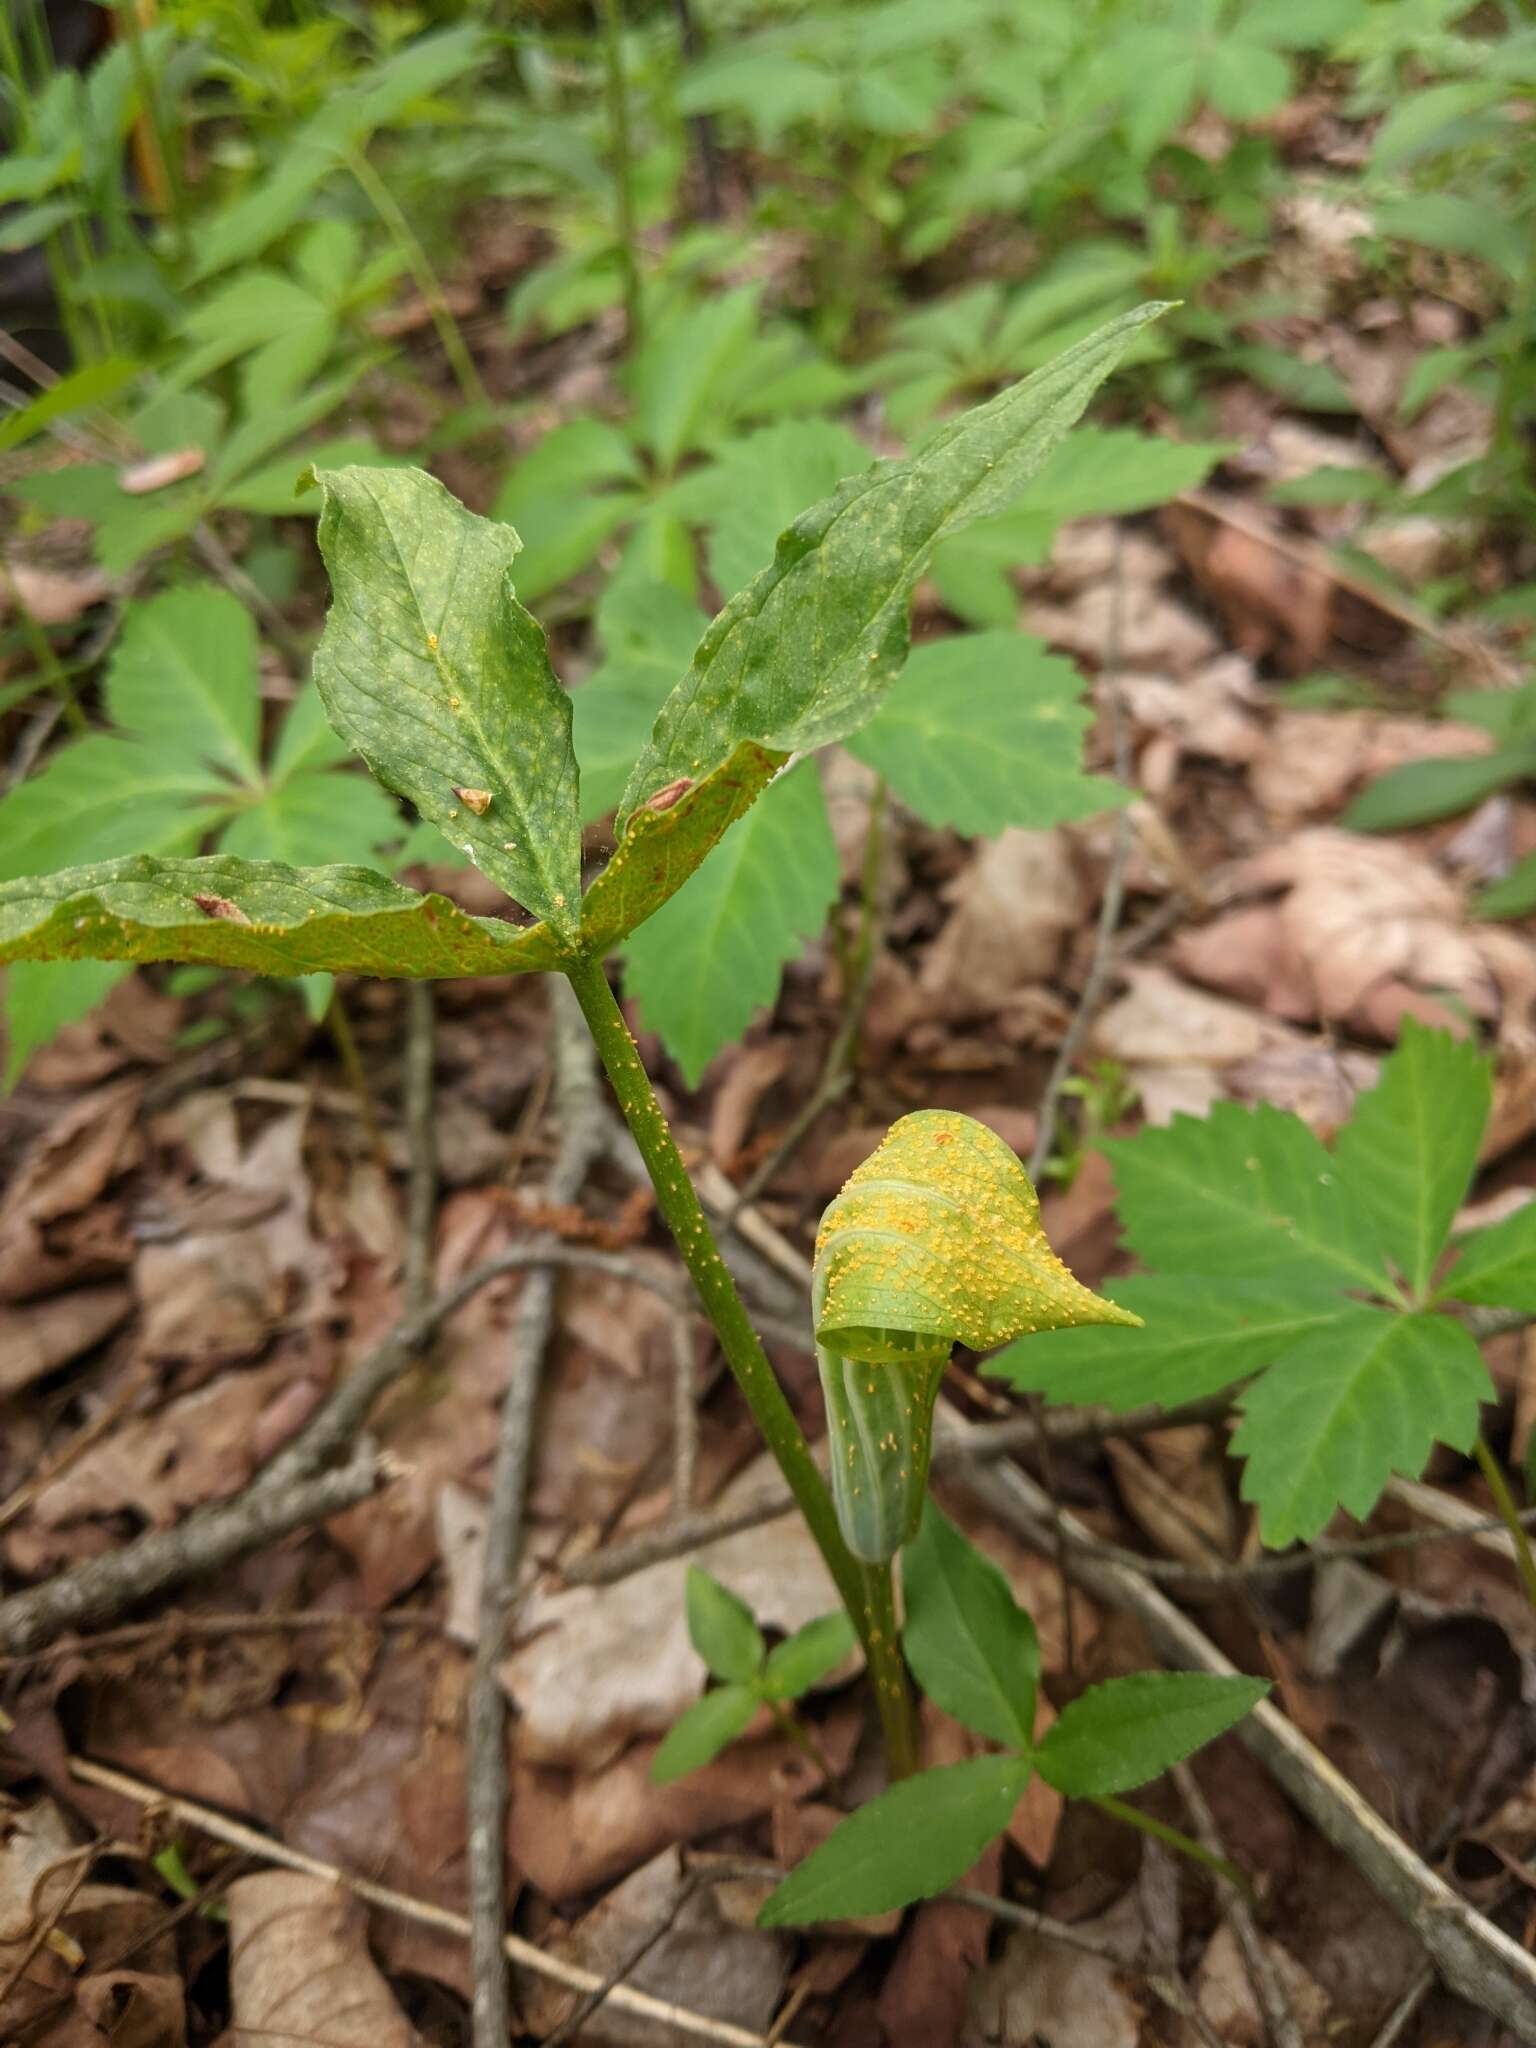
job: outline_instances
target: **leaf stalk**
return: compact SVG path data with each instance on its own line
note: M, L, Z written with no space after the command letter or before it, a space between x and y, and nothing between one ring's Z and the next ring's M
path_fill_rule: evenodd
M890 1567L860 1565L844 1544L829 1491L746 1312L599 959L589 959L564 966L627 1124L650 1176L659 1209L689 1273L730 1368L818 1546L863 1646L878 1706L891 1778L907 1777L916 1767L916 1733L911 1697L902 1657Z

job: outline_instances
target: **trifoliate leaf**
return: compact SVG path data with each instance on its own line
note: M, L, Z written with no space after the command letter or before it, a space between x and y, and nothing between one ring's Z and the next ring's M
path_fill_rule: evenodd
M714 1676L726 1681L745 1682L755 1677L765 1660L765 1642L750 1609L724 1585L697 1566L689 1566L686 1582L686 1612L691 1643Z
M1404 1277L1416 1297L1423 1298L1473 1177L1493 1097L1488 1062L1474 1046L1409 1019L1404 1022L1398 1047L1384 1064L1378 1084L1359 1100L1335 1142L1334 1157L1348 1180L1348 1194L1371 1220L1381 1252Z
M332 582L333 602L313 671L331 721L386 785L406 797L488 876L560 935L574 935L579 920L580 832L570 699L550 670L542 629L513 596L510 571L519 542L510 528L471 514L424 471L352 468L320 474L324 503L317 536Z
M883 1913L934 1895L961 1878L995 1837L1005 1830L1030 1778L1030 1763L1020 1756L987 1756L925 1772L898 1783L854 1812L776 1888L758 1915L760 1927L792 1926Z
M404 829L398 804L363 773L330 771L299 772L274 782L260 801L238 811L219 841L221 853L248 859L274 861L300 867L347 863L375 854L380 847L400 837Z
M1446 1297L1461 1302L1502 1306L1536 1314L1536 1202L1530 1202L1499 1223L1474 1233L1459 1242L1457 1259L1439 1291Z
M1350 1305L1336 1321L1303 1339L1239 1398L1244 1420L1233 1440L1233 1450L1246 1458L1242 1496L1259 1507L1264 1541L1276 1547L1316 1537L1340 1505L1359 1520L1369 1516L1393 1472L1418 1476L1436 1440L1466 1452L1477 1433L1480 1403L1494 1398L1494 1390L1476 1344L1463 1325L1444 1315L1407 1315Z
M657 1031L693 1087L716 1052L740 1036L757 1010L775 999L783 966L821 929L838 888L838 862L815 765L807 762L777 782L757 806L730 829L708 862L626 944L625 989L638 1000L645 1027Z
M869 467L870 451L849 428L834 420L805 419L781 422L732 440L715 464L689 476L683 487L683 511L706 526L712 578L722 592L737 592L772 560L776 541L805 507L831 494L842 480Z
M902 1581L906 1616L903 1641L912 1672L928 1698L966 1726L1000 1744L1026 1752L1032 1747L1036 1691L1040 1666L1039 1641L1031 1618L1018 1604L1001 1572L941 1514L930 1498L916 1537L902 1555Z
M168 960L236 967L267 975L346 972L401 978L440 978L536 971L558 966L560 955L548 932L466 915L441 895L417 895L366 869L345 866L305 869L216 857L188 860L133 857L0 884L0 961L65 959Z
M1315 1292L1321 1284L1381 1291L1387 1284L1375 1229L1330 1153L1299 1118L1264 1104L1250 1110L1223 1101L1201 1121L1179 1113L1166 1127L1147 1129L1131 1139L1104 1142L1114 1168L1125 1240L1149 1266L1169 1272L1218 1273L1230 1279L1293 1284Z
M1168 1407L1209 1396L1270 1366L1300 1340L1332 1324L1349 1307L1336 1292L1197 1275L1163 1274L1116 1280L1114 1298L1142 1316L1144 1327L1133 1329L1084 1327L1029 1337L1007 1347L984 1364L986 1373L1055 1402L1103 1405L1119 1413L1153 1401Z
M1043 828L1089 816L1131 802L1131 792L1109 780L1082 772L1082 739L1091 719L1077 671L1025 634L995 632L945 638L919 647L869 724L848 740L848 750L882 774L900 798L928 823L979 836L997 834L1010 824Z
M1190 1755L1242 1719L1271 1689L1265 1680L1191 1673L1144 1673L1093 1686L1066 1707L1042 1740L1035 1758L1041 1776L1068 1796L1109 1797L1146 1783Z

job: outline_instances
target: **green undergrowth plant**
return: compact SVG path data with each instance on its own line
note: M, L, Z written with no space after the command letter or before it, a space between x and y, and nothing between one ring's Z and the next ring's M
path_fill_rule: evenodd
M1036 1738L1041 1669L1038 1633L1000 1570L929 1501L902 1559L903 1645L908 1666L928 1699L993 1749L963 1762L923 1770L886 1790L850 1816L776 1889L759 1914L763 1926L791 1926L884 1913L937 1893L961 1879L1009 1824L1034 1774L1065 1796L1083 1799L1242 1883L1240 1873L1122 1799L1233 1726L1270 1690L1263 1680L1146 1672L1091 1686L1068 1704L1038 1742ZM721 1681L679 1719L657 1752L651 1776L662 1783L702 1766L751 1726L766 1705L798 1747L813 1740L783 1720L781 1703L829 1677L853 1644L839 1616L824 1616L769 1652L748 1609L727 1590L696 1570L689 1575L688 1610L693 1645ZM830 1776L832 1766L812 1747L813 1761Z
M0 800L0 882L83 858L97 860L132 854L191 855L216 846L225 855L300 864L371 859L404 833L398 806L374 782L345 770L349 751L329 727L313 683L298 693L271 739L264 738L256 629L245 606L218 585L188 583L130 605L106 670L102 699L110 727L55 750L42 769ZM13 1080L31 1052L95 1005L129 968L127 961L82 959L59 963L17 961L6 974L7 1078ZM312 1009L324 1010L331 978L319 975L305 985Z
M1399 1044L1330 1147L1293 1113L1219 1103L1204 1120L1179 1114L1169 1125L1101 1144L1114 1166L1124 1241L1151 1271L1112 1283L1113 1298L1142 1317L1142 1327L1070 1330L1002 1350L984 1369L1022 1390L1122 1411L1150 1401L1171 1406L1232 1390L1240 1422L1231 1447L1243 1461L1242 1496L1257 1507L1263 1540L1277 1547L1316 1537L1341 1507L1360 1520L1371 1514L1393 1472L1419 1477L1435 1443L1478 1452L1480 1407L1497 1397L1463 1310L1473 1306L1536 1313L1536 1204L1495 1225L1457 1236L1454 1227L1476 1169L1492 1104L1489 1062L1471 1045L1407 1021Z
M584 887L580 782L569 697L551 670L542 630L514 593L515 531L469 513L436 481L416 470L349 468L321 472L319 538L334 593L313 680L336 735L511 899L512 916L469 916L441 894L418 894L358 865L304 866L225 851L194 858L144 852L0 884L0 961L184 961L277 974L349 972L408 979L555 971L567 977L654 1186L658 1204L743 1393L825 1559L868 1663L893 1779L913 1774L917 1747L890 1560L920 1518L937 1377L954 1342L993 1346L1025 1332L1133 1315L1081 1288L1049 1251L1033 1187L1007 1146L971 1119L934 1112L904 1119L828 1213L817 1260L816 1337L828 1407L833 1486L830 1492L739 1299L607 979L604 957L660 911L710 856L722 861L792 757L850 736L893 689L907 656L911 594L938 544L1009 505L1159 306L1146 306L1091 335L1031 377L945 425L912 457L863 469L787 525L770 562L707 626L628 774L612 859ZM1020 1783L1016 1758L998 1784Z
M713 1677L721 1681L679 1718L656 1753L650 1774L654 1783L668 1783L713 1760L763 1712L823 1770L828 1769L812 1737L792 1712L793 1704L849 1658L857 1640L848 1614L839 1610L813 1620L770 1649L750 1610L722 1584L697 1566L690 1566L686 1584L686 1610L690 1641Z

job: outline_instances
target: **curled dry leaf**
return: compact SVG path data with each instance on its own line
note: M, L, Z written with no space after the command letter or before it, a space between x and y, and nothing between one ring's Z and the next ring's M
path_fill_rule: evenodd
M605 1977L620 1966L671 1917L671 1924L624 1980L635 1989L759 2034L768 2028L782 1993L793 1943L790 1937L733 1924L723 1915L712 1886L696 1887L691 1894L676 1851L665 1850L630 1874L575 1923L568 1934L549 1943L553 1955ZM582 2025L578 2039L594 2048L674 2048L676 2029L608 2003ZM542 1979L528 1983L523 2002L524 2024L541 2038L569 2015L577 2002L575 1995Z
M1049 2041L1052 2048L1137 2048L1142 2039L1140 2008L1126 1987L1125 1973L1106 1960L1017 1929L1009 1934L999 1959L974 1979L960 2048L1033 2048L1036 2042ZM1117 1941L1131 1964L1141 1943L1140 1921L1132 1895L1110 1914L1082 1926L1085 1934Z
M127 1286L109 1285L78 1290L13 1312L0 1309L0 1399L9 1396L89 1350L116 1329L131 1312L134 1300Z
M22 1163L0 1207L0 1301L25 1301L53 1291L75 1279L117 1271L128 1262L128 1243L120 1218L90 1214L114 1177L137 1157L139 1145L135 1124L141 1084L127 1083L106 1088L71 1105L49 1126Z
M1498 926L1469 923L1460 890L1421 853L1401 843L1321 828L1296 835L1244 865L1237 893L1255 895L1280 892L1275 901L1237 909L1174 941L1173 959L1199 980L1263 1004L1274 1014L1299 1020L1341 1023L1380 1039L1392 1039L1404 1013L1462 1031L1459 1006L1493 1027L1502 1043L1519 1052L1531 1047L1536 1006L1536 961L1526 940Z
M321 1879L290 1871L271 1871L239 1879L227 1888L231 2020L241 2048L292 2048L296 2041L325 2042L328 2048L420 2048L420 2041L368 1953L366 1912L355 1896Z
M1166 1123L1177 1110L1200 1116L1227 1092L1227 1069L1272 1051L1304 1044L1298 1032L1254 1008L1211 995L1157 966L1128 965L1124 971L1127 991L1099 1015L1089 1041L1098 1056L1119 1061L1138 1089L1149 1122Z
M977 848L969 866L945 891L956 906L925 960L920 985L941 1015L949 1019L984 1015L999 1008L1027 984L1050 978L1059 963L1064 942L1086 914L1084 891L1071 859L1066 836L1059 830L1036 832L1013 827Z

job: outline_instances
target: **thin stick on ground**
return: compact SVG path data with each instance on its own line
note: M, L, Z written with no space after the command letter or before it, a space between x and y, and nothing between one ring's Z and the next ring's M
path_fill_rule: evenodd
M1240 1951L1268 2037L1270 2048L1306 2048L1305 2039L1275 1961L1256 1923L1249 1901L1234 1886L1222 1885L1222 1911ZM1211 1809L1188 1763L1175 1765L1172 1775L1189 1814L1194 1834L1211 1856L1226 1861L1226 1851Z
M363 1438L346 1464L318 1473L304 1473L279 1489L257 1483L229 1502L199 1510L172 1528L151 1531L116 1551L88 1561L0 1602L0 1653L17 1654L33 1650L62 1633L112 1617L187 1580L207 1574L289 1534L329 1518L374 1493L389 1470L377 1447Z
M406 1311L414 1315L426 1308L432 1297L438 1172L434 1105L435 1005L431 982L408 981L405 986L407 1023L403 1075L403 1108L409 1155L404 1283Z
M466 1706L466 1807L473 1980L472 2023L476 2048L505 2048L513 2024L503 1947L506 1928L505 1825L508 1788L505 1699L498 1676L516 1592L534 1425L543 1359L551 1329L557 1273L547 1262L530 1271L523 1285L509 1348L510 1368L496 1453L487 1523L477 1634ZM560 1125L559 1152L543 1192L548 1204L563 1206L574 1203L604 1143L595 1058L576 1001L564 983L552 977L550 995L556 1114Z
M1037 1185L1054 1149L1062 1096L1078 1052L1092 1024L1114 964L1114 941L1124 907L1127 869L1136 834L1128 810L1121 809L1116 818L1110 861L1105 881L1089 969L1076 1009L1065 1033L1039 1103L1037 1136L1028 1164L1029 1176ZM1115 773L1122 786L1130 787L1133 767L1130 739L1119 683L1124 607L1123 528L1116 524L1111 569L1111 597L1101 678Z
M680 1307L671 1320L673 1367L672 1515L687 1515L693 1504L696 1488L699 1425L698 1408L699 1395L697 1361L690 1320Z
M78 1781L114 1793L141 1808L162 1810L168 1817L252 1856L262 1863L295 1870L348 1889L367 1904L468 1941L471 1923L465 1916L365 1878L354 1876L337 1866L294 1849L197 1802L167 1792L149 1782L83 1758L70 1757L68 1770ZM765 2037L751 2030L709 2017L620 1983L606 1995L613 2005L689 2038L724 2044L724 2048L766 2048ZM502 1945L507 1960L518 1967L586 1994L600 1988L604 1980L595 1973L548 1954L513 1933L505 1935Z

